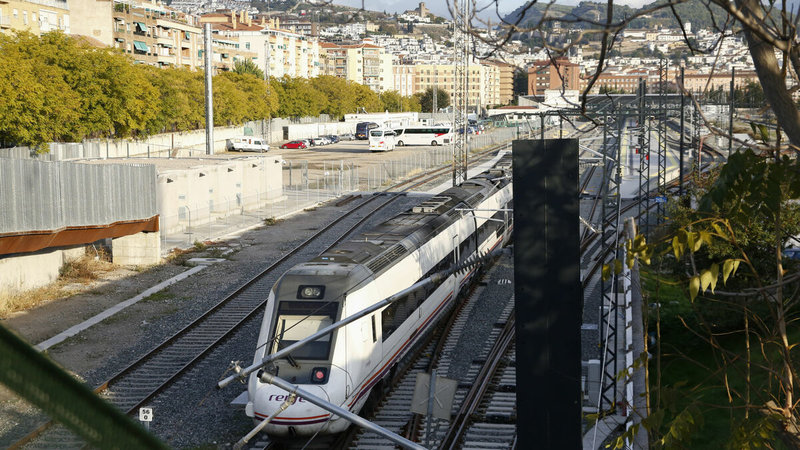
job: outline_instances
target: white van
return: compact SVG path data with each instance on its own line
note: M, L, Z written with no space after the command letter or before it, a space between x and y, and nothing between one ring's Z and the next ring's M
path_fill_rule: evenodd
M226 149L229 151L242 151L265 152L269 151L269 146L266 140L250 136L245 136L228 139L226 141Z
M394 131L387 129L373 129L369 131L369 148L372 152L387 151L392 151L395 147L395 135Z

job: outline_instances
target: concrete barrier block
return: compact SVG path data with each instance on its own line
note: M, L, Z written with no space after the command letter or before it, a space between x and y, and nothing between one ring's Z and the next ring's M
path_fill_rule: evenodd
M127 265L150 265L159 263L161 261L160 232L143 232L132 235L116 238L112 240L112 257L114 264Z

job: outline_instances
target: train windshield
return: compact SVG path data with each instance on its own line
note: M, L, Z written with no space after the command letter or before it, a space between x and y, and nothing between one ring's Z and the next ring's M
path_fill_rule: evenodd
M337 303L323 302L280 301L275 330L275 344L273 348L273 352L280 350L305 338L330 325L334 322L337 309ZM291 356L296 359L324 360L328 359L331 343L331 335L328 334L292 352Z

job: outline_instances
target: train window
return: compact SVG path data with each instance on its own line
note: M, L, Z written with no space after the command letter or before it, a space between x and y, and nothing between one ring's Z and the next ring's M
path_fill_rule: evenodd
M422 278L427 278L433 275L433 274L441 272L447 269L452 264L452 258L449 254L448 256L444 258L426 273ZM430 285L426 288L425 297L430 295L444 282L440 280L437 284Z
M390 336L414 311L416 308L416 304L414 296L406 296L394 302L385 308L381 313L382 323L382 335L384 340Z
M337 303L285 301L280 301L275 327L275 343L273 347L273 352L280 350L321 330L334 322L337 309ZM292 357L299 359L323 360L328 359L331 343L331 333L292 352Z

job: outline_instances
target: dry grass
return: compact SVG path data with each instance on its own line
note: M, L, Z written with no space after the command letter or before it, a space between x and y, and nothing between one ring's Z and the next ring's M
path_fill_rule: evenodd
M13 313L34 308L47 302L73 294L77 291L75 284L88 284L92 281L98 279L99 274L113 270L114 266L102 259L96 259L92 256L85 256L76 260L64 264L60 270L60 277L54 282L42 287L21 292L0 292L0 318L6 318Z

